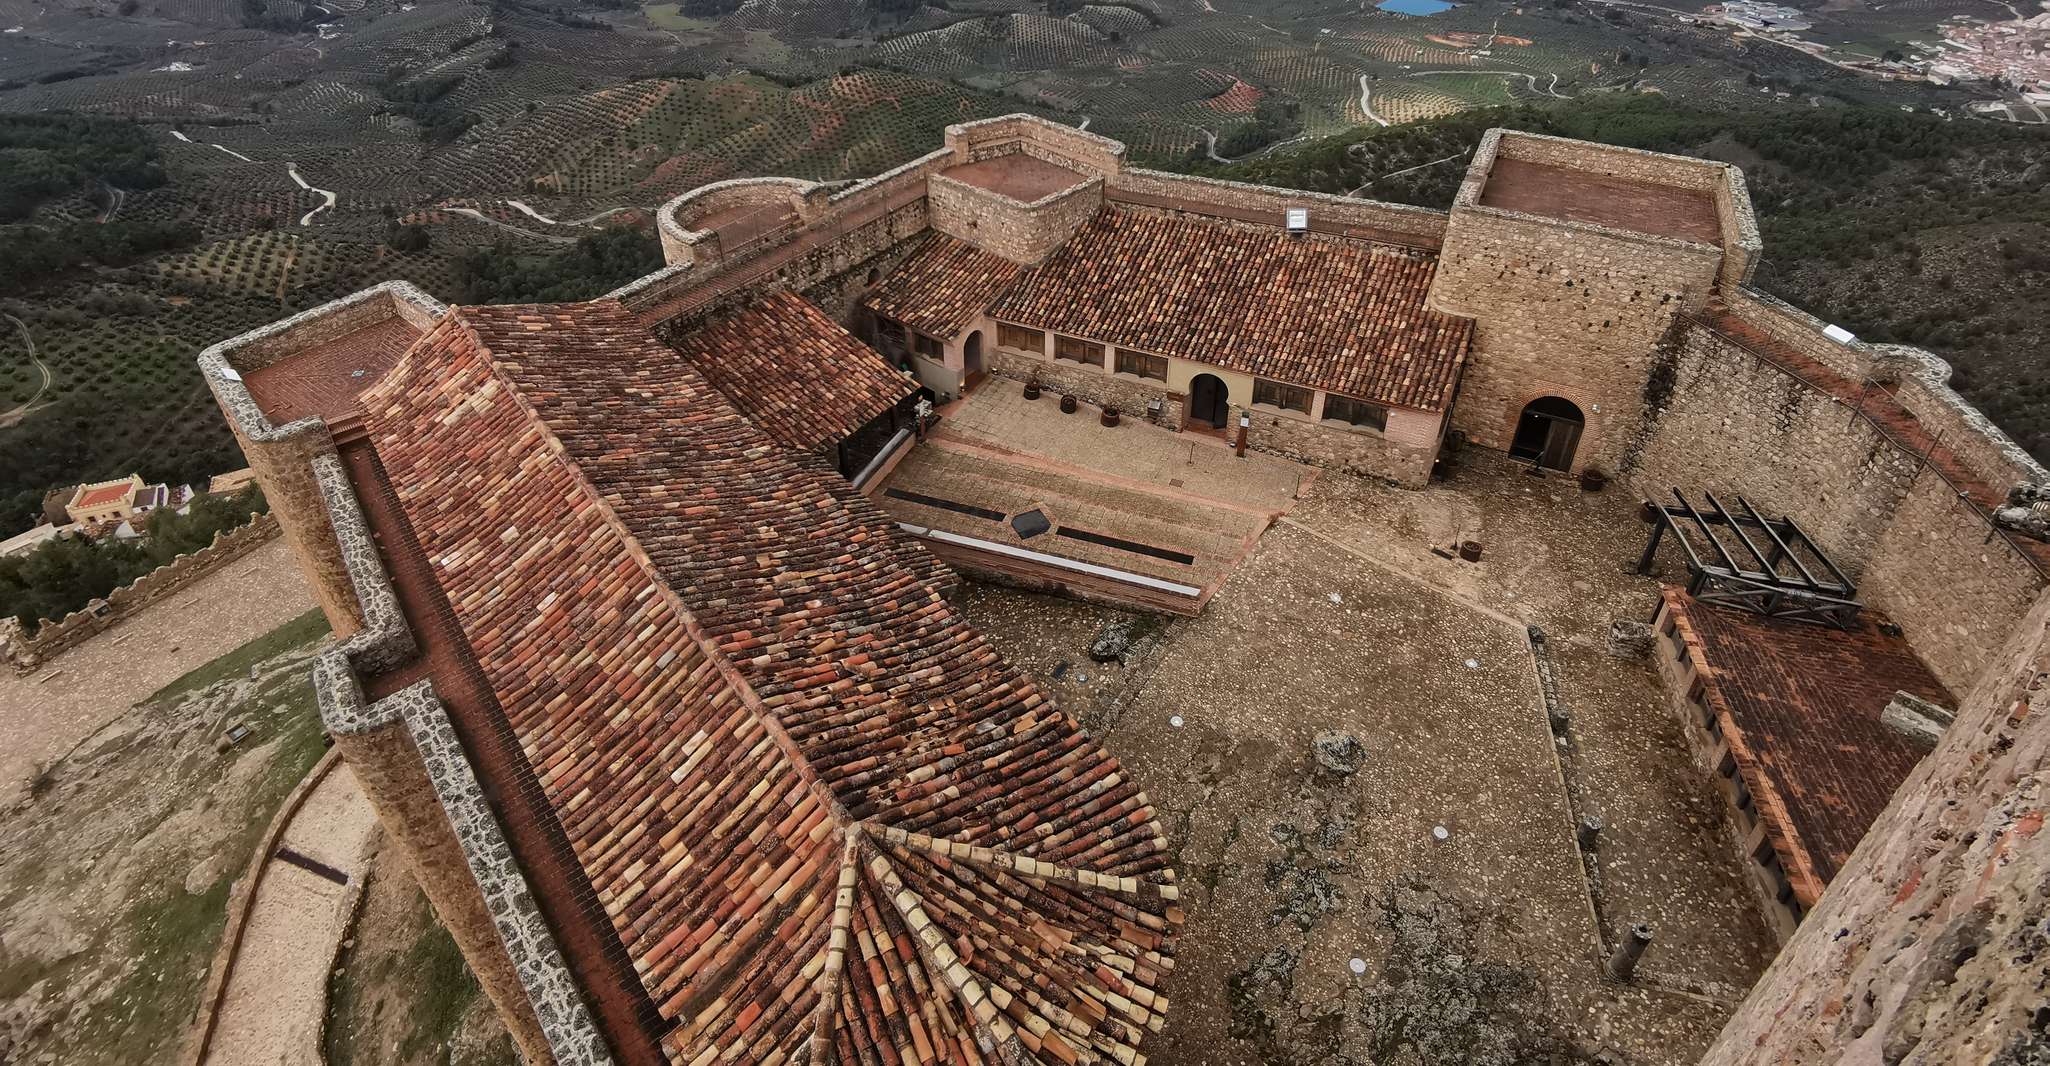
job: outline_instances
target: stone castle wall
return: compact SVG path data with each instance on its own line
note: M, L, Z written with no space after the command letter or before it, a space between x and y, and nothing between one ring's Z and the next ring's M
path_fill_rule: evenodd
M1672 489L1713 491L1729 507L1740 494L1770 515L1793 517L1859 585L1860 599L1892 617L1938 678L1955 692L1970 688L1999 644L2047 587L2045 578L1933 469L1846 404L1702 326L1688 324L1660 347L1647 421L1625 455L1621 471L1643 496L1668 501ZM1994 448L2000 443L1981 438L1981 447ZM1945 439L1964 443L1962 430Z
M1445 211L1311 192L1292 190L1136 168L1121 171L1109 179L1106 198L1113 202L1185 210L1277 226L1284 224L1286 208L1307 208L1312 231L1377 239L1423 248L1437 248L1445 233L1448 215Z
M1568 227L1487 209L1453 212L1428 301L1431 309L1475 319L1474 337L1452 423L1479 445L1506 451L1524 406L1549 394L1574 402L1586 421L1573 466L1615 469L1636 427L1657 344L1685 309L1702 306L1715 282L1722 258L1715 249L1652 237Z
M1029 204L940 175L929 178L928 197L932 228L970 243L1018 264L1032 265L1043 260L1067 240L1102 207L1102 181L1093 179Z
M1920 763L1703 1058L1704 1066L1842 1062L2020 1064L2044 1061L2050 1050L2043 1009L2050 992L2050 834L2043 831L2050 812L2050 601L2037 605L1994 656L1995 667L1967 696L1936 750Z
M1023 115L1008 115L950 126L945 133L946 151L952 155L951 164L977 162L1010 154L1019 153L1090 175L1106 177L1124 169L1125 145L1113 139Z
M1920 464L1831 396L1701 326L1685 326L1661 349L1655 375L1661 382L1639 446L1625 452L1619 471L1643 496L1670 503L1674 487L1690 493L1690 502L1702 507L1704 489L1733 509L1740 494L1771 517L1791 516L1855 579L1865 570Z
M23 674L209 575L276 537L280 529L279 521L271 514L260 514L244 525L217 533L211 544L159 567L60 620L44 622L32 636L23 635L18 624L11 618L0 620L0 649L13 669Z

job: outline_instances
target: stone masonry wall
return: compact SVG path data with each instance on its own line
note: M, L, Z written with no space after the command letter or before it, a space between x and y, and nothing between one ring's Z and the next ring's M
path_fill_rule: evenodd
M1989 525L1932 472L1922 472L1902 500L1866 566L1859 592L1868 603L1890 614L1937 677L1955 692L1965 691L1990 664L2002 641L2011 633L2046 587L2044 580L2002 537L1989 537Z
M1375 433L1278 414L1273 411L1234 405L1231 412L1232 427L1241 414L1250 414L1248 448L1360 476L1386 480L1405 488L1426 488L1437 454L1439 420L1421 412L1390 410L1387 433Z
M928 200L933 228L1020 264L1036 264L1052 253L1102 207L1102 182L1094 179L1029 204L940 175L929 178Z
M1552 224L1479 207L1453 212L1428 301L1430 308L1476 320L1474 339L1452 423L1478 445L1506 450L1522 410L1532 399L1555 394L1578 405L1586 422L1573 467L1599 466L1613 471L1635 429L1655 346L1684 308L1700 306L1715 284L1721 256L1712 248Z
M2050 808L2050 601L2038 604L1996 655L1996 667L1969 693L1936 750L1922 760L1702 1060L1704 1066L1859 1063L2023 1066L2050 1061L2050 1031L2044 1007L2050 1000L2050 834L2043 831Z
M1019 384L1036 378L1043 386L1042 400L1053 413L1062 394L1074 394L1081 403L1099 409L1114 404L1125 419L1149 420L1147 404L1157 399L1163 407L1154 424L1173 429L1180 425L1185 397L1153 382L1129 376L1095 372L1076 364L1033 358L990 345L986 350L986 364L993 375Z
M159 567L60 620L44 622L32 636L24 636L13 618L0 619L0 651L16 672L25 673L96 634L112 628L125 619L187 587L276 537L280 530L277 518L263 513L242 526L217 533L211 544Z
M1972 685L1998 644L2046 587L2043 579L2013 547L1999 537L1916 455L1904 450L1836 399L1698 326L1687 326L1659 348L1648 418L1620 470L1641 495L1668 501L1672 489L1713 492L1729 507L1740 494L1771 516L1792 516L1859 585L1860 599L1891 616L1940 680L1960 693Z
M1427 484L1437 452L1437 419L1419 412L1391 410L1388 434L1363 432L1279 414L1272 410L1231 405L1228 424L1234 428L1240 414L1250 414L1248 448L1419 489ZM1091 408L1115 405L1124 417L1147 420L1170 430L1181 427L1186 396L1144 379L1095 371L1078 364L1037 358L994 347L987 356L991 373L1010 382L1040 381L1049 413L1057 412L1058 397L1069 393ZM1163 407L1157 419L1149 415L1147 404L1157 399Z
M335 735L335 746L349 764L385 831L401 846L414 875L510 1031L526 1063L547 1064L555 1061L497 930L416 747L403 722L395 720L371 732Z
M1855 579L1864 571L1919 464L1833 398L1699 326L1687 326L1661 349L1655 376L1662 382L1639 445L1626 452L1618 470L1642 496L1671 503L1671 489L1683 489L1699 507L1703 490L1714 492L1726 506L1734 507L1740 494L1770 516L1791 516Z
M1446 230L1447 212L1432 209L1133 168L1122 171L1110 179L1106 197L1114 201L1153 202L1159 200L1182 201L1198 211L1207 205L1230 217L1260 216L1277 226L1282 225L1286 207L1308 208L1313 230L1336 232L1351 229L1370 231L1419 247L1437 247Z

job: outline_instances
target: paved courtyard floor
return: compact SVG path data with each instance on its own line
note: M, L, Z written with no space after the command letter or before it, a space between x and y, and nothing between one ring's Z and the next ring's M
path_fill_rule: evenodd
M991 383L948 411L939 428L910 452L873 495L877 503L904 522L1212 590L1250 553L1261 534L1315 481L1316 469L1261 453L1238 457L1216 439L1172 432L1133 418L1106 429L1093 408L1063 416L1053 396L1027 402L1008 381ZM1047 533L1022 537L1008 523L1012 517L1037 509L1054 527Z
M1633 1063L1693 1062L1774 950L1749 901L1709 783L1694 770L1648 664L1612 659L1603 649L1610 619L1648 617L1655 583L1629 573L1645 532L1626 493L1582 494L1574 483L1529 477L1503 460L1469 454L1446 485L1409 493L1326 472L1231 574L1199 618L1142 622L1143 650L1126 666L1089 661L1089 642L1116 611L976 585L963 594L971 617L1124 760L1161 812L1184 886L1190 920L1170 983L1171 1023L1152 1048L1156 1061L1218 1063L1495 1063L1590 1060L1604 1050ZM1550 637L1573 726L1564 746L1548 730L1525 627L1535 623ZM1604 935L1641 919L1656 933L1636 983L1620 985L1601 975ZM1591 877L1574 842L1573 825L1586 812L1607 822ZM1430 551L1467 538L1484 543L1480 564L1446 560Z
M0 801L12 796L39 765L57 758L134 704L180 676L308 611L314 603L284 540L278 538L111 629L97 635L23 677L0 667Z

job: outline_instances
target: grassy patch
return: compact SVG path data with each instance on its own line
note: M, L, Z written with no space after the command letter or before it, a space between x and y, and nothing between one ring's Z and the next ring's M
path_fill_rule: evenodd
M420 991L411 1014L409 1030L401 1043L401 1055L410 1061L423 1052L432 1052L437 1061L447 1062L447 1050L465 1014L482 989L446 928L430 916L425 930L407 952L406 967ZM419 906L428 908L423 895Z
M253 667L275 656L303 646L327 634L330 629L321 610L315 609L183 675L152 695L149 702L168 700L232 677L246 677Z
M136 966L121 977L115 991L92 1010L84 1027L96 1034L80 1061L149 1062L168 1060L184 1036L197 1004L205 968L220 939L225 923L225 903L233 878L226 873L204 892L189 896L178 887L178 879L165 872L154 894L131 906L120 927Z

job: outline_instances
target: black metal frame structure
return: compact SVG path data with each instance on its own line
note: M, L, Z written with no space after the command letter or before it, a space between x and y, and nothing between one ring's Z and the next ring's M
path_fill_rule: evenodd
M1727 510L1713 493L1702 492L1706 513L1674 488L1674 505L1645 500L1646 513L1654 528L1636 569L1639 574L1651 574L1656 550L1669 528L1687 555L1690 580L1686 591L1699 602L1724 605L1764 615L1846 629L1853 628L1863 605L1856 600L1856 586L1789 516L1769 521L1745 497L1737 496L1738 512ZM1690 530L1706 543L1708 554L1697 547ZM1821 574L1801 558L1804 552L1816 562ZM1739 552L1757 565L1753 570L1740 561ZM1726 542L1734 539L1738 552Z

